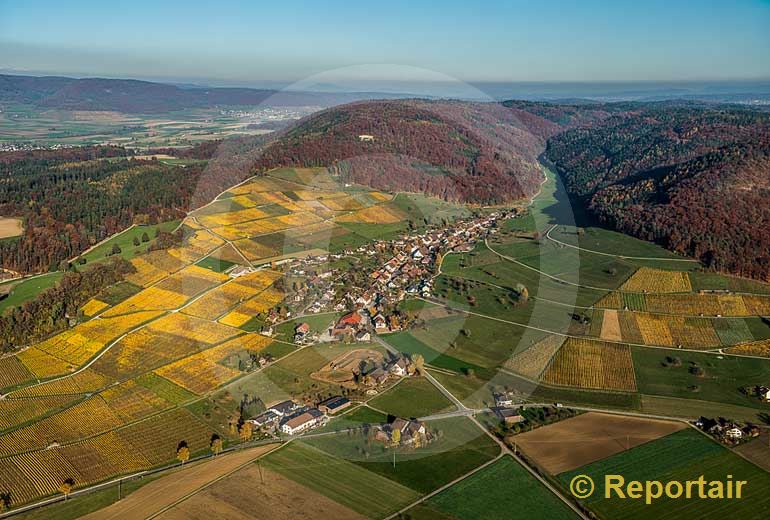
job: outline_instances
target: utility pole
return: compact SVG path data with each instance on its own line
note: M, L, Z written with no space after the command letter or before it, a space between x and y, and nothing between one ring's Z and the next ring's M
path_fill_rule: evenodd
M118 482L118 500L119 502L122 498L122 480L121 478Z

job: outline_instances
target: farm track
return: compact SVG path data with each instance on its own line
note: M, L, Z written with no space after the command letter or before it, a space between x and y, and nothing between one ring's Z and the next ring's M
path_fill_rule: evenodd
M558 226L554 223L549 229L544 236L551 241L557 244L584 252L597 255L629 260L655 261L696 263L700 264L699 260L686 258L674 258L634 256L619 255L582 248L582 247L560 241L550 236L550 233Z

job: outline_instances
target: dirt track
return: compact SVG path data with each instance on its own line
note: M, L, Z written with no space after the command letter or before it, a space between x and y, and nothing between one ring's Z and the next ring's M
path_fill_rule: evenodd
M273 449L277 445L267 445L226 454L212 459L182 467L141 488L124 499L103 509L82 517L83 520L132 520L148 518L214 481L229 474L263 454Z
M685 424L679 422L590 412L510 438L524 454L553 475L571 470L686 428Z

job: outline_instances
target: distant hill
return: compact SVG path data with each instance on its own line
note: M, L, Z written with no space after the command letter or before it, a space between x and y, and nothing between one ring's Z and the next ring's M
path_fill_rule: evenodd
M590 212L607 225L645 240L657 242L670 249L699 259L714 269L766 280L770 278L770 121L768 113L736 108L691 106L673 103L628 105L601 124L567 131L549 140L546 156L560 169L569 192L583 200Z
M331 106L356 100L389 97L404 97L377 93L320 93L241 88L184 88L174 85L137 80L89 78L82 79L46 76L42 77L7 75L0 75L0 104L18 103L31 105L43 109L98 111L114 111L126 113L160 113L193 108L267 104L271 106Z
M542 177L537 158L544 149L547 138L561 131L562 124L512 104L477 103L449 101L400 100L360 102L329 109L306 118L283 133L263 151L258 166L263 169L284 165L305 166L331 166L347 181L366 185L382 190L423 192L449 201L494 204L530 196L536 192Z

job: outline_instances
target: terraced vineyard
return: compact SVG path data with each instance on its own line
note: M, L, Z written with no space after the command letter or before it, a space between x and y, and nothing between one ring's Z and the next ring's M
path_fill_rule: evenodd
M0 359L0 390L7 393L0 401L0 492L9 493L12 507L56 492L65 480L73 479L76 489L121 474L146 469L174 460L179 445L185 444L192 453L207 451L213 434L228 438L231 434L205 422L182 407L200 400L243 374L245 369L229 360L254 357L274 343L270 338L238 328L280 305L286 294L276 285L285 274L270 268L272 259L314 248L320 251L335 250L342 244L370 241L336 223L403 222L407 214L391 204L390 194L342 189L322 169L304 170L300 176L313 185L315 177L326 180L327 190L285 179L292 171L281 171L243 183L188 218L181 224L185 237L181 244L131 258L135 272L126 276L129 289L118 288L109 295L88 301L81 309L87 320L40 343ZM239 276L224 272L238 265L252 270Z

